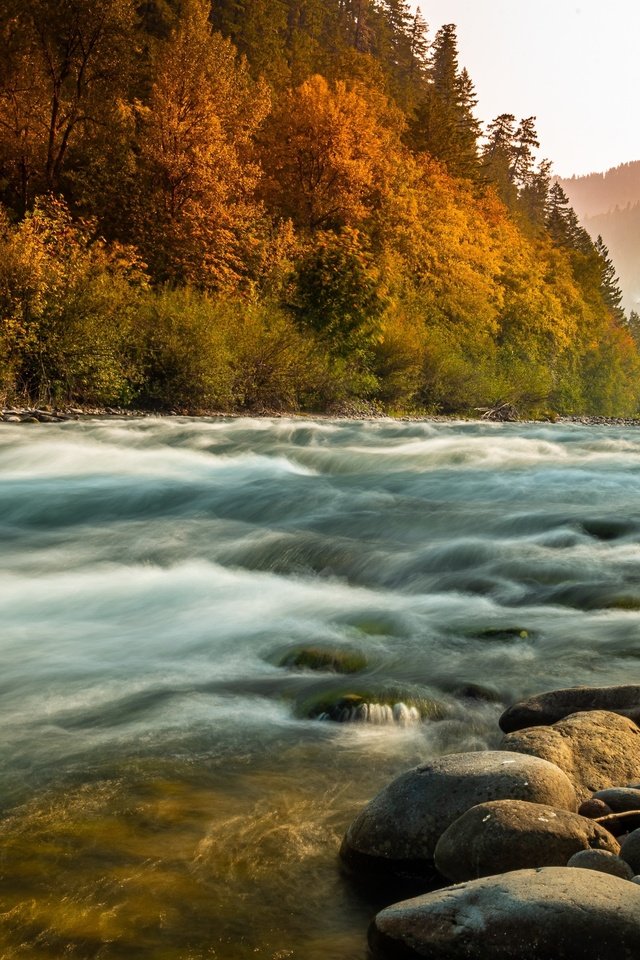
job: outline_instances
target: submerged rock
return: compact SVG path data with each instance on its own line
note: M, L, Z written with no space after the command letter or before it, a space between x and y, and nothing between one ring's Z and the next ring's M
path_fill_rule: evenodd
M486 801L502 799L518 799L574 811L576 807L575 791L566 775L556 766L538 758L498 751L449 755L418 766L392 781L359 814L349 828L342 844L341 855L346 866L355 873L422 878L426 883L436 883L440 876L435 867L434 854L438 841L446 829L470 808Z
M604 711L616 713L635 719L640 719L640 685L628 685L626 686L592 687L579 687L550 691L513 704L502 715L499 721L501 729L506 733L512 732L534 726L551 725L575 713L589 711Z
M547 867L537 870L524 870L473 881L393 905L378 914L370 928L369 943L375 960L410 960L414 958L433 960L597 960L635 960L640 954L640 890L636 885L614 876L564 867Z
M476 638L497 641L525 640L530 638L530 632L526 628L517 627L488 628L475 633L474 635Z
M565 866L569 858L580 850L598 849L617 854L620 848L613 836L593 821L575 813L541 804L507 799L479 804L468 811L450 825L440 838L435 850L435 862L437 870L450 881L458 882L515 870L546 866Z
M501 698L498 691L490 687L474 683L468 683L460 687L455 688L453 695L460 699L488 703L499 703Z
M367 668L367 661L364 655L358 651L321 647L301 647L287 652L280 660L280 666L315 671L329 671L340 674L354 674Z
M633 880L634 873L630 866L620 857L609 851L592 849L579 851L571 857L567 863L568 867L592 870L619 877L625 880Z
M427 696L412 695L407 691L364 691L360 692L323 694L310 703L304 704L303 711L310 719L343 723L365 723L377 725L389 725L396 724L402 726L417 724L424 720L440 721L448 715L448 708L442 703Z
M501 744L503 749L540 757L560 767L574 784L579 801L587 800L597 791L631 781L640 775L640 730L633 721L616 713L600 711L591 711L571 715L551 726L539 726L507 734Z

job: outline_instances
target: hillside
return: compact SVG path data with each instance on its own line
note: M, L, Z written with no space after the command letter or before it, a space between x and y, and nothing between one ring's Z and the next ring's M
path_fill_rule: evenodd
M607 251L591 241L546 162L538 164L535 118L500 114L484 131L476 117L474 83L459 59L455 24L432 31L406 0L149 0L0 0L5 53L0 64L0 401L122 405L175 410L370 409L457 412L511 402L524 412L634 413L640 407L640 360L633 329L627 325Z
M573 207L581 220L614 211L616 207L623 208L640 202L640 161L622 164L603 173L593 173L585 176L560 179L560 183L569 197Z
M617 272L624 296L623 303L627 310L638 309L640 305L640 160L619 166L602 174L594 174L560 181L583 225L594 239L600 234L608 248Z

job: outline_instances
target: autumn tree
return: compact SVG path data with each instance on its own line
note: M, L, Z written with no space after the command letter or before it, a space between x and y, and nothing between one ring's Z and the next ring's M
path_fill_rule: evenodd
M8 181L8 197L23 214L37 190L59 192L72 153L99 129L108 125L117 106L119 93L125 89L129 63L126 54L132 35L135 13L134 0L0 0L0 18L7 27L9 56L0 80L0 128L2 132L2 162Z
M130 385L135 378L131 363L131 324L140 291L145 288L146 278L135 251L119 245L109 247L95 236L94 225L74 221L65 202L51 198L37 201L34 209L18 226L11 229L0 211L0 345L10 366L16 392L41 402L121 402L131 396Z
M383 178L383 173L397 145L400 129L400 117L376 91L367 92L360 84L338 81L331 85L321 76L314 76L283 98L271 121L264 141L262 156L267 177L264 190L265 198L278 216L291 219L302 230L335 229L357 225L365 218Z
M232 43L211 30L208 0L186 0L181 19L166 41L157 46L153 82L149 103L139 109L139 167L140 189L135 211L137 241L156 279L188 281L211 289L239 284L250 269L256 227L261 213L252 196L260 173L252 157L251 138L268 110L269 100L264 85L251 81L246 62L238 57Z

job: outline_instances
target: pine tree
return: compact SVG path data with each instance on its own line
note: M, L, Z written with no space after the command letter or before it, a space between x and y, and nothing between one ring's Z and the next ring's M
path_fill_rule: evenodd
M504 113L495 118L487 127L486 138L481 153L482 167L486 179L495 186L499 196L508 206L513 207L517 198L517 193L512 180L512 171L514 160L514 146L516 117L512 114Z
M527 181L520 194L520 206L530 224L537 229L544 229L550 187L552 163L546 159L541 161L537 168L529 174Z
M540 146L535 126L535 116L521 120L513 140L512 159L510 173L512 181L519 189L525 188L528 184L533 173L535 159L534 153Z
M621 305L623 297L616 271L608 249L601 235L598 235L594 245L601 262L601 276L600 289L604 302L618 320L624 320L624 310Z
M412 83L426 80L428 69L429 44L428 39L428 25L421 12L420 8L417 9L410 26L410 51L411 55L410 78Z
M553 242L558 246L565 247L584 254L589 254L593 251L594 245L586 230L580 226L578 218L570 204L569 198L557 180L551 187L548 197L546 217L546 224L547 230Z
M467 71L459 69L456 29L454 24L447 24L440 28L435 38L431 51L428 76L429 85L425 96L416 110L412 125L412 146L417 150L426 151L434 158L446 164L451 173L458 176L473 177L477 170L477 139L479 131L479 124L473 113L476 103L474 87Z

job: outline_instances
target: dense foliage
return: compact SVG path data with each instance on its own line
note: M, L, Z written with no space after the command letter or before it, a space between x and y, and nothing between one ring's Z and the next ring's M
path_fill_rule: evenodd
M510 402L529 412L634 413L640 396L637 318L625 318L609 252L585 233L547 161L537 162L535 119L502 114L483 133L475 115L474 83L459 63L455 26L446 24L433 35L404 0L35 0L0 0L0 31L5 53L0 66L0 398L62 403L130 404L189 411L221 409L334 409L348 401L367 401L393 411L458 411Z

